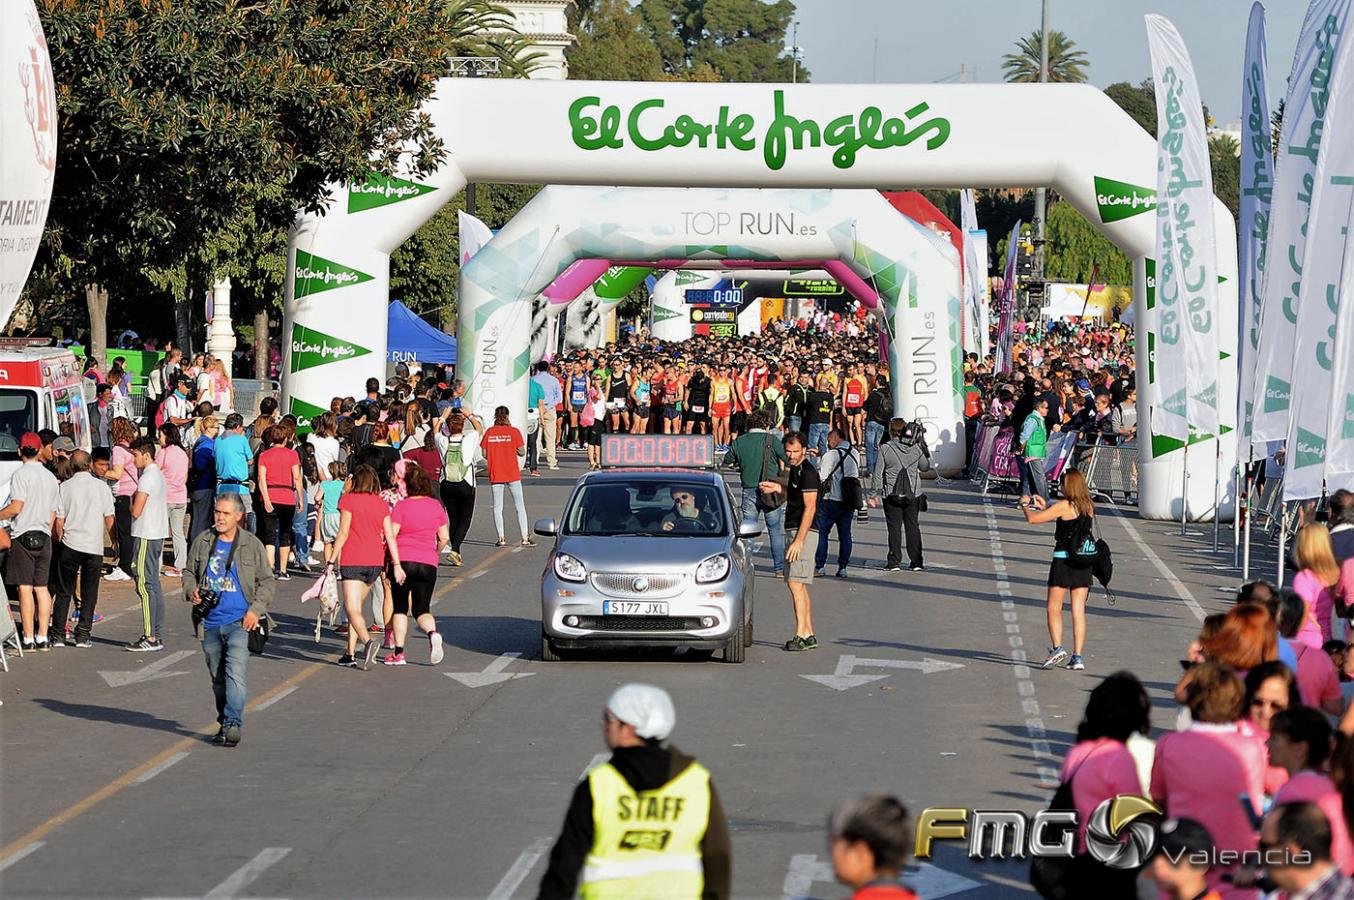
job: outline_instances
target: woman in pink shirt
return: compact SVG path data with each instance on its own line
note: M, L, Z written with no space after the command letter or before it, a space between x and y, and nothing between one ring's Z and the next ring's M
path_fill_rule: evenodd
M436 583L439 554L449 541L449 523L445 509L435 494L434 483L428 473L419 465L409 465L403 468L401 481L403 497L393 506L390 519L395 541L390 551L393 604L393 649L383 660L383 665L396 666L406 664L404 649L409 616L413 616L430 641L430 662L436 666L443 659L443 643L430 610L432 594Z
M132 517L131 510L132 499L135 494L139 475L129 446L139 435L137 428L127 417L118 416L109 422L109 436L112 443L110 466L104 478L114 484L115 506L115 528L118 546L118 565L105 577L111 581L131 581L130 572L133 542L131 534Z
M173 566L163 570L163 574L172 577L180 577L182 568L186 563L185 517L188 503L187 481L189 469L188 454L182 446L179 427L171 423L165 423L158 428L160 449L156 453L155 461L162 473L166 487L166 501L168 508L170 532L173 550Z
M1248 672L1245 679L1245 715L1242 728L1265 742L1269 739L1271 723L1276 714L1300 705L1299 688L1293 672L1283 663L1273 661L1260 664ZM1266 750L1265 795L1272 796L1287 780L1288 774L1279 764L1270 761Z
M1341 569L1334 557L1328 529L1323 525L1314 523L1303 526L1298 533L1294 558L1297 571L1292 586L1306 603L1310 620L1314 622L1315 629L1305 623L1298 635L1299 640L1320 651L1324 642L1332 639L1332 616L1335 594L1341 580Z
M1296 659L1296 678L1298 694L1293 705L1298 702L1337 716L1343 711L1344 705L1339 673L1330 656L1322 650L1312 649L1308 644L1296 640L1296 634L1306 616L1305 603L1297 593L1289 588L1278 591L1280 633L1287 639Z
M1151 781L1151 795L1171 818L1192 818L1206 827L1220 850L1251 851L1257 850L1256 822L1262 811L1265 750L1260 738L1241 727L1244 699L1244 686L1231 670L1217 662L1205 662L1195 667L1187 689L1187 701L1193 720L1188 730L1163 735L1157 743ZM1209 883L1226 897L1254 896L1250 890L1237 892L1221 880L1236 867L1217 866L1210 872Z
M1059 776L1064 784L1070 783L1072 797L1078 816L1076 847L1078 857L1073 867L1078 886L1102 900L1135 898L1136 871L1124 871L1108 868L1086 855L1086 829L1096 808L1105 801L1121 794L1142 795L1143 789L1134 760L1125 743L1134 734L1147 734L1150 730L1150 699L1138 679L1126 670L1110 675L1092 690L1084 715L1077 729L1077 743L1067 754ZM1081 896L1077 890L1070 895Z
M1321 808L1330 823L1332 835L1332 859L1346 875L1354 873L1354 851L1344 813L1341 793L1332 780L1323 770L1330 754L1332 731L1326 716L1313 708L1298 706L1277 714L1272 721L1268 745L1271 760L1285 769L1290 778L1274 797L1274 805L1293 803L1313 803Z

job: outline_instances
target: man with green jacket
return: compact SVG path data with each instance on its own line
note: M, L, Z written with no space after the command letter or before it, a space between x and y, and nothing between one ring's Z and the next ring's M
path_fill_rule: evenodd
M1036 400L1032 411L1023 424L1019 435L1017 456L1021 477L1021 505L1029 504L1032 494L1047 501L1047 484L1045 472L1045 459L1047 447L1047 434L1045 418L1049 409L1048 399L1041 397Z
M784 490L779 493L780 500L774 508L760 500L758 488L762 482L778 479L787 466L785 453L781 440L769 430L770 418L767 412L758 409L748 415L748 432L736 438L724 459L725 465L738 467L743 491L740 505L741 519L746 522L756 522L759 516L764 516L772 553L773 571L779 578L785 571Z

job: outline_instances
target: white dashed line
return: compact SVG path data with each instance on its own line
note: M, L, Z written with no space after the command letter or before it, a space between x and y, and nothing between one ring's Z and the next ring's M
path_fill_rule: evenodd
M46 844L42 841L38 841L27 845L13 853L2 862L0 862L0 871L3 871L23 859L40 849Z
M272 847L265 849L219 884L205 895L206 900L225 900L236 897L244 891L268 869L290 853L291 848L283 847Z
M278 702L285 698L299 689L299 685L294 685L278 693L268 699L254 708L254 712L261 711Z
M1020 698L1025 727L1041 785L1048 788L1056 787L1059 782L1057 761L1048 740L1037 697L1037 690L1024 646L1014 602L996 516L991 501L984 497L984 509L988 530L993 566L996 576L996 586L1010 649L1010 657L1014 664L1012 670Z
M509 900L527 877L540 859L551 847L553 839L548 836L533 841L518 857L491 893L488 900Z
M189 755L189 751L181 751L168 757L159 764L151 769L145 772L135 779L133 783L140 784L147 782L171 767L181 761Z

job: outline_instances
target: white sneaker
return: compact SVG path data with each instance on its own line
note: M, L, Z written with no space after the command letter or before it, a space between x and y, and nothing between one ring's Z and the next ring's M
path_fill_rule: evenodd
M440 633L434 632L430 637L430 642L431 646L430 653L430 661L432 665L436 665L440 664L444 657L443 640Z
M125 581L132 580L130 575L129 575L119 567L114 567L111 572L104 576L104 580L113 581Z

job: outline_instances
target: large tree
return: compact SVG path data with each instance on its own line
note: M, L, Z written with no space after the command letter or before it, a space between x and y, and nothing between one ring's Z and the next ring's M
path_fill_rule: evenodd
M224 258L273 249L298 208L321 209L328 199L329 185L362 178L373 168L391 172L400 161L422 174L438 164L444 152L428 118L417 110L446 70L446 60L473 32L505 21L503 11L480 0L301 0L254 2L239 0L39 0L57 82L61 144L43 264L72 287L89 283L119 284L144 273L165 287L201 291ZM513 43L510 35L492 38L492 49ZM261 271L277 277L280 265Z
M722 80L734 82L769 82L808 81L809 73L801 62L797 68L786 50L786 35L795 13L793 0L779 0L769 3L758 0L642 0L636 8L644 24L646 33L659 52L665 72L680 78L704 65L717 72Z
M600 0L589 7L577 26L577 45L568 52L569 75L571 79L651 81L663 76L663 61L655 44L646 32L643 21L626 0Z
M1048 280L1083 284L1091 274L1094 266L1099 265L1099 282L1118 285L1132 285L1132 268L1130 260L1119 250L1093 225L1065 200L1050 205L1045 233L1045 273Z
M1054 30L1049 32L1049 82L1086 82L1085 68L1090 64L1084 51L1074 49L1077 44L1063 32ZM1017 51L1003 56L1002 66L1007 82L1038 82L1041 68L1041 46L1042 30L1036 30L1029 35L1017 41Z

